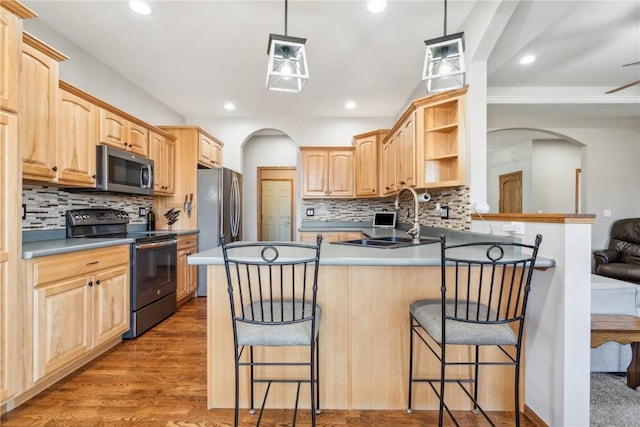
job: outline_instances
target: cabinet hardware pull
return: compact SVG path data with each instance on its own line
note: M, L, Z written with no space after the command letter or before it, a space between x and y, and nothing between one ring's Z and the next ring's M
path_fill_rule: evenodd
M89 262L85 265L89 266L87 265L94 265L99 263L99 261L91 261L93 262Z
M92 176L93 179L96 179L96 175L94 173Z
M96 280L95 284L98 285L100 285L101 281L100 283L100 280Z
M88 281L88 286L92 287L93 286L93 282L91 280L89 283Z
M57 172L58 169L57 166L53 166L52 169L54 172Z

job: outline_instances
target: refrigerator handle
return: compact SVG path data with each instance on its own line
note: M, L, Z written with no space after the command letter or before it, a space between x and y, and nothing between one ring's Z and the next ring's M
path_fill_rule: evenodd
M239 233L241 216L241 207L240 192L240 188L239 183L237 177L233 177L235 178L235 209L234 207L235 215L235 228L234 233L236 237L239 237Z
M236 211L237 199L237 187L238 185L237 178L234 174L231 182L230 195L229 212L230 224L231 228L232 242L237 236L237 215Z

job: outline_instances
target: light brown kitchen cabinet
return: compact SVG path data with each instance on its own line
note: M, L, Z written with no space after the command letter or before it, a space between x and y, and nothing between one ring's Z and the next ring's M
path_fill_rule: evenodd
M198 265L188 265L187 260L188 256L197 252L197 246L198 238L196 233L191 233L178 236L177 269L177 288L176 297L179 304L194 296L197 290L198 274Z
M301 147L303 188L302 189L302 198L354 198L354 147L347 148L343 147Z
M22 227L20 214L21 194L20 165L21 161L20 116L20 98L23 87L21 83L21 70L23 38L22 33L23 19L35 17L35 13L16 1L0 1L0 406L12 400L19 391L19 353L23 350L18 341L22 310L19 298L22 286L19 268L22 261Z
M111 346L122 340L122 334L129 329L130 317L130 295L129 244L37 258L26 261L26 281L33 289L33 383L41 381L48 376L70 365L87 363L86 355L95 349Z
M397 172L396 165L397 149L396 134L392 133L385 138L381 146L381 181L380 185L381 189L381 195L385 196L394 194L398 190L397 185Z
M99 115L99 143L108 145L146 157L148 156L148 132L147 128L105 108L100 108Z
M465 142L465 100L466 88L448 92L419 100L416 113L421 122L419 128L417 145L419 174L420 178L418 185L425 188L433 188L450 187L466 185Z
M19 96L18 90L19 86L19 77L21 44L22 34L22 22L21 17L17 15L12 11L0 7L0 41L0 62L2 65L2 72L0 72L0 109L14 113L18 112ZM9 2L2 2L4 4Z
M22 83L20 90L20 120L22 164L22 177L26 180L52 182L56 180L59 166L57 157L58 95L59 62L68 58L28 34L24 32L23 37L20 79Z
M177 208L182 210L177 222L170 227L174 230L198 230L197 217L197 180L198 168L203 166L199 160L202 137L210 141L214 141L218 147L222 147L222 143L198 126L158 126L158 128L175 138L175 169L180 172L175 174L175 194L164 197L154 197L154 210L161 214L172 208ZM158 222L158 226L165 229L170 228L166 223ZM219 159L216 164L221 165L223 160ZM213 163L209 162L208 168L212 167Z
M362 232L350 231L348 232L344 231L340 232L334 231L327 232L299 232L299 241L307 243L315 243L318 234L321 234L323 237L323 244L334 241L350 240L362 238Z
M355 173L355 197L374 197L379 195L380 191L380 162L381 142L389 130L379 130L372 132L353 136Z
M397 154L396 159L396 188L399 189L405 186L416 186L416 167L415 146L416 142L415 133L415 112L412 112L405 118L396 131Z
M171 136L166 137L150 130L149 135L149 158L154 161L154 195L169 195L174 194L175 190L175 138Z
M69 87L68 89L59 88L58 129L58 165L55 182L71 186L95 187L96 181L96 152L97 130L97 107L90 101L72 92L73 88Z
M198 163L207 168L218 168L222 167L222 150L223 144L215 138L200 131L198 137L199 143L198 147L199 153Z

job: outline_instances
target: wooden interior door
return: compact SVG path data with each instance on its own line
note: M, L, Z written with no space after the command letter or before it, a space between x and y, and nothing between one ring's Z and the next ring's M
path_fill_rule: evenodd
M291 212L292 206L292 182L288 180L263 180L262 185L262 240L271 241L292 241L292 223L291 225L292 216Z
M522 213L522 171L518 171L507 174L499 175L499 213Z

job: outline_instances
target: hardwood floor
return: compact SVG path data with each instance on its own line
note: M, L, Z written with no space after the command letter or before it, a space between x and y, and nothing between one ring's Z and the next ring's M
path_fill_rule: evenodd
M108 426L211 427L232 426L234 410L207 410L206 397L206 298L196 298L182 305L176 314L135 340L126 341L17 408L1 417L0 425L4 427L23 426L71 427ZM318 427L341 426L384 426L393 427L437 425L437 411L417 411L410 415L402 411L337 411L325 410L318 418ZM291 426L292 410L267 410L262 426ZM483 418L470 413L460 413L459 422L466 427L487 425ZM515 424L510 413L491 413L497 426L507 426ZM257 418L241 410L241 426L253 426ZM308 411L300 410L297 426L310 426ZM533 423L522 415L522 427L534 427Z

